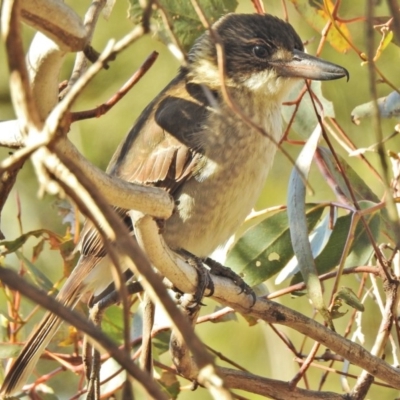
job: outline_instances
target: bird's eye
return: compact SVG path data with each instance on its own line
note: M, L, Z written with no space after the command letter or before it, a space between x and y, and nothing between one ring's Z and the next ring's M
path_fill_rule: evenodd
M261 45L257 45L252 48L253 55L254 54L256 57L261 58L266 58L268 55L268 51L266 47Z

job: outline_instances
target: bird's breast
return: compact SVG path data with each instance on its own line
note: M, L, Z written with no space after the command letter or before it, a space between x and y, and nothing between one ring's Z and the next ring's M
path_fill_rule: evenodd
M200 257L208 256L219 246L224 244L237 229L254 206L260 194L273 161L276 150L276 146L269 138L252 128L240 118L226 115L219 115L209 124L208 131L204 133L203 147L204 155L202 166L197 175L185 183L177 199L177 211L166 223L164 237L167 243L174 249L183 248ZM277 141L281 134L281 118L279 108L267 110L263 109L253 109L253 120L264 128L267 133Z

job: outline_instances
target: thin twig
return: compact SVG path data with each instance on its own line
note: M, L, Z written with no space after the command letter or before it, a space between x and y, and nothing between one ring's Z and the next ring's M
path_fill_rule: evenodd
M85 15L84 22L84 26L86 31L86 35L87 45L91 42L98 19L99 16L107 1L108 0L93 0L88 10ZM65 95L71 88L74 84L83 74L87 68L87 59L84 52L79 52L76 56L74 65L72 73L67 85L60 94L61 100Z
M103 115L107 112L121 100L129 91L145 74L149 70L156 60L158 56L157 52L153 51L146 59L140 67L136 71L128 81L107 101L101 105L93 109L84 111L72 112L70 115L70 119L71 123L81 120L92 118L97 118Z

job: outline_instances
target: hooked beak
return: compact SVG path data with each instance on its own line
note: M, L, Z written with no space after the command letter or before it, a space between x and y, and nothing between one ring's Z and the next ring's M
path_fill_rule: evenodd
M345 76L349 79L349 73L345 68L310 55L298 50L293 50L293 56L291 60L280 60L270 61L269 64L275 67L275 68L279 76L286 77L301 78L315 80L333 80L341 78Z

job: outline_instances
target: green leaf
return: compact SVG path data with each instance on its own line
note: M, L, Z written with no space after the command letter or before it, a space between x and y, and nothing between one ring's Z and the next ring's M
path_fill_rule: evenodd
M160 355L169 351L170 338L171 332L169 331L164 331L159 333L152 339L152 343L155 350L157 350L157 354Z
M290 228L290 235L294 251L298 261L299 267L305 283L307 287L308 295L313 305L321 314L328 325L333 329L332 321L328 311L324 303L321 284L319 280L308 236L305 201L306 193L306 187L303 180L308 178L310 167L322 132L320 125L317 125L312 134L305 144L296 161L289 180L288 197L288 212Z
M333 210L333 216L331 213L327 213L323 219L317 225L309 235L309 241L311 246L312 254L314 259L320 254L325 247L328 242L329 238L333 231L337 218L337 214L335 207ZM298 261L294 256L282 270L276 278L275 283L277 285L281 283L288 278L294 275L300 271Z
M338 299L343 300L346 304L359 311L364 312L365 308L351 288L346 287L342 287L334 296L334 299Z
M37 238L46 235L46 236L51 234L54 235L56 234L44 229L38 229L40 230L36 230L28 232L24 234L12 241L0 241L0 254L3 255L13 253L17 251L20 247L24 245L27 240L32 236Z
M6 343L0 343L0 359L7 359L16 357L20 352L23 346L22 345Z
M29 260L21 253L21 252L17 251L15 253L20 260L23 261L26 267L30 273L30 275L37 285L47 292L53 291L57 292L54 290L54 286L53 284L42 271L41 271Z
M351 288L343 287L334 295L332 303L330 307L330 312L333 319L340 318L346 314L349 311L347 310L343 312L340 309L344 303L355 309L361 312L365 310L364 306L358 298Z
M266 280L281 270L293 256L294 254L290 238L289 225L287 213L284 209L265 219L260 223L250 228L238 241L229 253L225 264L237 273L243 276L247 283L252 286L256 285ZM316 225L322 214L324 208L314 204L308 204L306 207L306 213L308 230L310 230Z
M319 274L323 274L330 271L334 268L338 266L347 240L351 224L352 216L353 215L349 214L338 218L333 231L327 244L322 252L315 260L316 267ZM351 245L349 254L345 262L344 268L366 264L372 255L373 249L372 245L362 223L360 221L356 228L352 245ZM376 213L365 216L366 221L372 233L373 237L377 240L380 233L380 213ZM303 281L302 275L296 274L290 283L293 284ZM364 202L368 205L372 204L369 202Z
M115 305L107 308L104 314L102 321L102 330L109 336L118 343L120 343L123 336L122 334L123 330L123 318L122 314L123 312L121 308Z
M249 327L256 326L258 326L258 319L248 314L242 314L242 316L248 324Z
M190 1L186 0L159 0L162 7L165 10L173 24L174 32L186 52L191 48L195 41L205 30L199 18ZM238 0L202 0L201 5L202 9L210 23L217 21L222 16L230 12L234 12L238 5ZM160 12L153 13L152 21L156 28L158 39L167 44L170 44L169 33L165 28ZM129 18L136 24L140 23L142 19L143 10L140 4L140 0L130 0L130 7L128 13Z
M170 371L162 371L160 378L158 380L159 383L167 394L169 399L176 399L180 393L181 391L180 384L177 378L176 374Z

